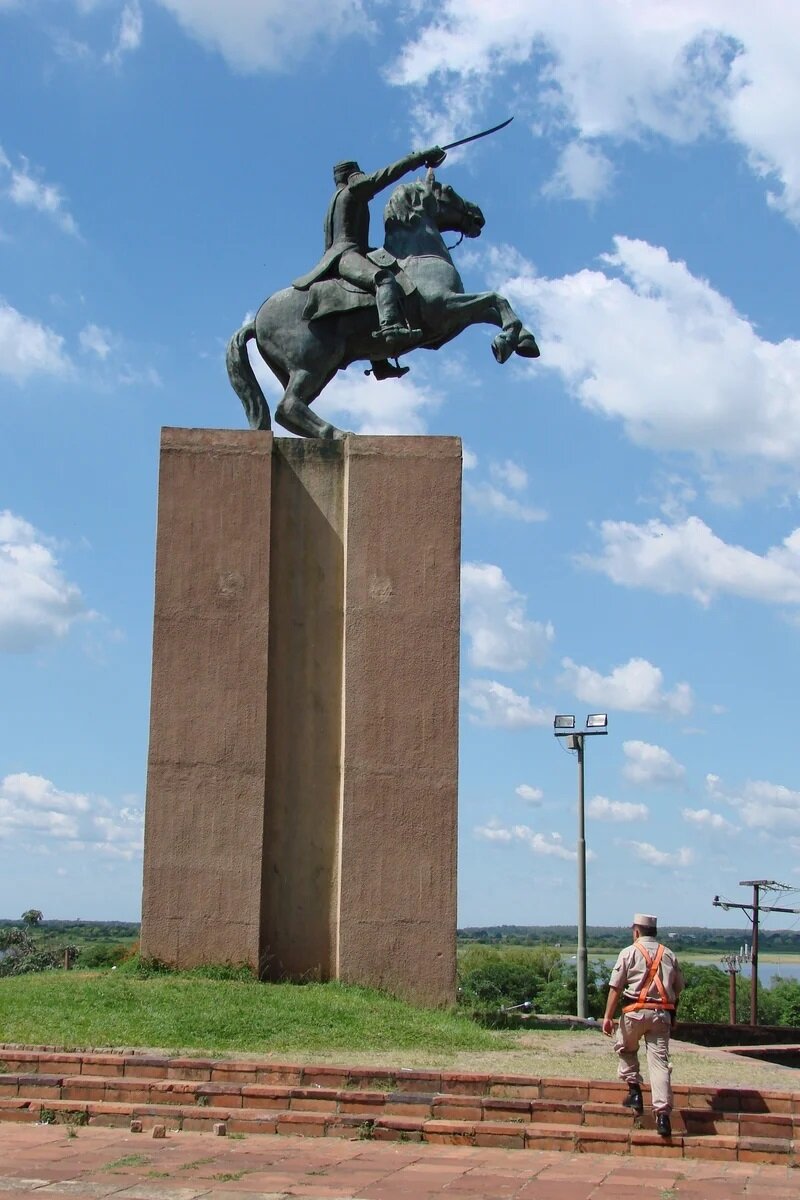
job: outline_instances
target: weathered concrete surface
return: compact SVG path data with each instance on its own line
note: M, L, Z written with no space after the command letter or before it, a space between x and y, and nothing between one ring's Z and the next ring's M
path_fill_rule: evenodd
M378 986L436 1004L454 997L461 447L458 439L358 437L334 444L248 432L164 430L162 439L151 731L146 828L142 952L182 966L211 961L245 961L271 977L337 978Z
M310 439L279 439L273 461L269 658L266 803L262 936L268 957L266 965L269 977L335 977L337 843L342 721L343 515L344 455L342 443Z
M342 789L337 976L345 980L370 982L398 993L422 995L431 1002L448 1002L455 994L456 861L461 457L461 442L455 438L361 437L348 443L346 497Z
M266 745L272 436L232 431L162 430L157 544L152 689L143 886L142 953L184 967L211 961L247 962L257 969L261 950L261 907Z

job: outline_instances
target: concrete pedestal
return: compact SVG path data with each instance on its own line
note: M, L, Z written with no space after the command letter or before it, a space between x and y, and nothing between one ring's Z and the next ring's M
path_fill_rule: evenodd
M461 454L459 439L420 437L351 437L340 443L274 438L269 433L164 429L161 449L151 723L146 813L142 953L182 968L208 962L246 962L267 978L333 978L375 986L431 1004L449 1003L455 991L458 666Z

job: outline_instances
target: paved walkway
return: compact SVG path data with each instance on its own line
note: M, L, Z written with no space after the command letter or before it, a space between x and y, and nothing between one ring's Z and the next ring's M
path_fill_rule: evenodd
M681 1196L698 1200L796 1200L800 1192L800 1170L755 1164L622 1157L328 1139L267 1137L217 1137L211 1134L172 1133L162 1140L120 1129L0 1124L0 1191L13 1200L26 1196L70 1197L74 1200L196 1200L286 1200L290 1197L314 1197L327 1200L478 1200L627 1200L678 1200Z

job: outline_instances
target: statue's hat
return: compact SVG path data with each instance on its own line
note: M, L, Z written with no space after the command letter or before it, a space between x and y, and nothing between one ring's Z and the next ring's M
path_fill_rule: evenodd
M345 182L351 175L362 172L357 162L349 160L344 160L335 164L333 171L335 179Z

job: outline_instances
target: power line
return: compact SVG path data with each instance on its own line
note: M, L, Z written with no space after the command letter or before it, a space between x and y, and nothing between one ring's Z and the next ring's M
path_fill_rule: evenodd
M753 887L753 903L749 905L720 899L718 895L714 897L713 905L727 910L737 909L747 913L751 921L753 931L751 955L751 1016L750 1023L755 1027L758 1023L758 961L759 917L761 912L775 912L799 914L800 909L780 907L772 905L766 906L760 904L760 895L762 891L782 893L793 892L799 890L788 885L772 880L741 880L739 886Z

